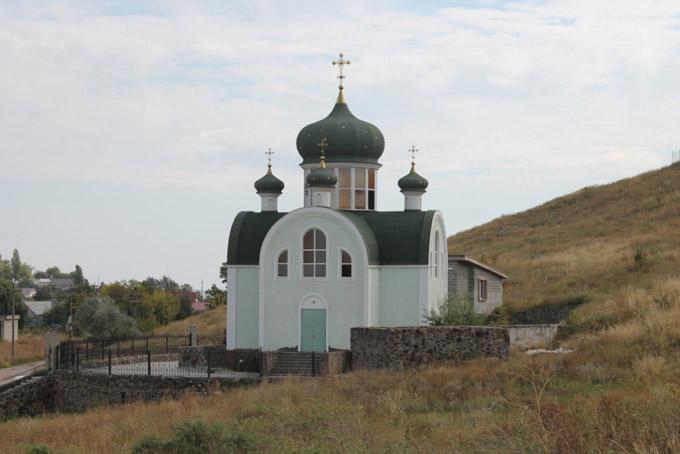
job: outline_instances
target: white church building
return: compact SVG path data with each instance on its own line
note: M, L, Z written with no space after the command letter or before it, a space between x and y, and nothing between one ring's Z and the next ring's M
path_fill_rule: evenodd
M403 326L426 325L425 314L447 295L447 250L444 220L440 211L421 211L421 199L429 182L417 173L413 161L409 173L398 181L405 199L403 211L377 211L380 159L385 147L384 137L377 127L354 116L347 107L342 84L342 66L348 63L341 55L339 62L341 84L335 106L326 118L304 127L297 136L297 150L302 159L301 167L305 185L303 206L288 213L279 212L277 200L284 188L284 183L273 175L270 163L266 174L254 183L261 200L261 210L241 212L235 218L229 234L227 257L228 298L227 305L227 349L260 348L266 351L291 348L301 351L324 351L350 348L350 328L370 326Z

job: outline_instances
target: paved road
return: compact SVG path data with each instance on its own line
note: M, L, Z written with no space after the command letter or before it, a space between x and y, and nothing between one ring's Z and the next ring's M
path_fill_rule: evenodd
M8 368L0 369L0 386L11 382L22 377L30 374L36 369L44 366L44 360L36 362L20 365Z

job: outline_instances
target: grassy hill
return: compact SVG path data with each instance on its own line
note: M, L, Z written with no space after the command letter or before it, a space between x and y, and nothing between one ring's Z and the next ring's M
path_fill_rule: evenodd
M516 309L581 299L597 303L611 302L634 289L652 290L660 281L678 276L680 272L680 165L674 165L606 185L588 187L521 213L501 217L481 226L457 234L447 239L450 253L463 253L486 262L510 274L504 286L506 304Z
M216 308L217 309L208 310L200 314L191 316L183 320L170 323L153 331L155 335L176 334L187 334L191 325L197 326L198 333L203 335L224 333L226 328L226 307Z

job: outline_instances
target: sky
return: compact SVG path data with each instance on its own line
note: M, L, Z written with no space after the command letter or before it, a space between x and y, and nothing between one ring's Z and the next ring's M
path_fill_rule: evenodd
M7 260L16 247L24 261L41 271L52 265L71 272L78 263L91 283L167 276L198 289L220 283L219 266L225 259L230 225L239 210L259 211L260 201L252 184L266 172L267 148L274 150L273 171L286 185L278 206L282 212L302 207L303 174L294 141L305 125L322 119L332 110L337 94L337 68L330 64L341 53L352 62L345 70L345 95L352 114L379 127L387 142L378 174L378 210L385 211L404 209L396 181L410 170L410 146L417 147L417 171L430 181L422 208L442 210L449 235L592 185L604 184L668 165L680 145L680 11L679 1L418 1L172 1L27 1L0 0L0 254Z

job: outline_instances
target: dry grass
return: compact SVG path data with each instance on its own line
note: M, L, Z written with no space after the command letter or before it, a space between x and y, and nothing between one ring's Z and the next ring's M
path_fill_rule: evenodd
M561 453L574 452L637 452L650 452L669 453L680 446L676 435L680 430L680 388L677 383L636 381L633 388L614 384L594 386L569 377L563 360L556 358L529 358L514 353L508 362L474 361L462 364L440 365L405 371L361 371L344 376L304 381L290 380L203 398L189 396L179 401L95 409L79 415L48 416L10 421L0 424L3 453L24 453L29 445L40 444L68 453L130 453L134 443L152 432L168 438L182 421L197 420L210 424L220 421L231 438L241 440L244 452L281 453L303 452L326 453L399 452L407 453L470 452L504 453L509 452ZM651 360L651 372L656 370L655 360Z
M43 336L24 335L20 334L15 343L15 357L12 361L11 354L11 342L0 342L0 368L3 368L38 361L44 359L45 353L44 340Z
M521 308L559 302L561 298L576 294L585 295L589 301L603 301L617 296L619 289L630 286L637 288L651 288L653 281L659 277L676 277L680 274L680 190L674 182L680 181L680 165L676 165L604 186L586 188L524 212L509 216L504 216L484 225L456 234L448 239L450 253L464 253L512 273L504 288L505 301L512 307ZM634 258L638 252L642 252L643 257Z
M172 334L188 334L190 325L196 325L198 330L199 334L211 334L224 332L226 325L226 306L215 309L206 311L201 314L191 316L183 320L171 323L167 325L155 330L153 334L159 335Z

